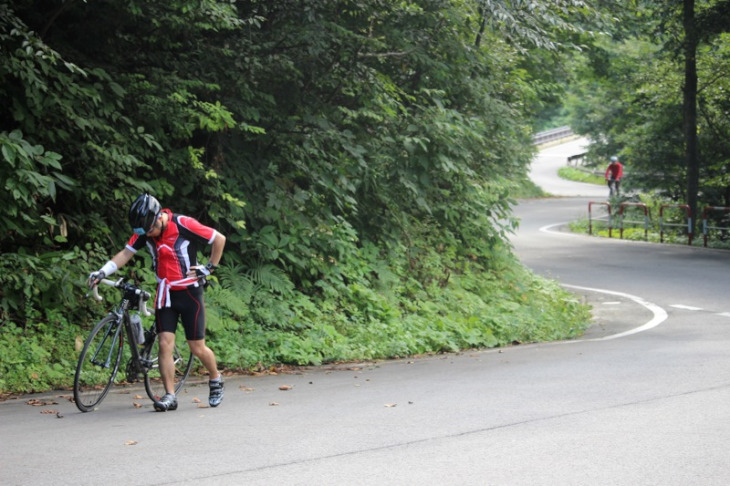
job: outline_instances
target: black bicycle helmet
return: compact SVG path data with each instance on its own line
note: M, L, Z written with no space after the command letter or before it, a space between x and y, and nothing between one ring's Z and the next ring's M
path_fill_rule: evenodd
M158 217L161 211L161 206L158 199L146 193L139 196L132 204L129 211L129 222L136 234L145 234L152 228Z

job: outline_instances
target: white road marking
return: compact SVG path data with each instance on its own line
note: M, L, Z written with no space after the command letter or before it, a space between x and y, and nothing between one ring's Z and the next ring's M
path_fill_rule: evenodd
M631 335L651 329L659 325L667 319L668 315L664 309L657 305L647 301L639 297L624 293L602 289L591 288L579 286L563 284L564 287L604 293L605 294L619 296L630 299L646 308L652 312L654 316L651 320L640 326L631 330L604 337L584 340L566 341L564 342L599 341L615 339Z
M725 312L721 313L718 313L717 315L725 317L730 317L730 312Z
M587 236L579 233L568 232L556 231L551 228L564 226L570 224L567 222L562 223L556 223L548 225L541 227L538 231L546 233L563 235L564 236L573 236L571 237Z
M697 311L702 310L702 308L684 305L678 304L674 305L670 305L670 307L687 310Z

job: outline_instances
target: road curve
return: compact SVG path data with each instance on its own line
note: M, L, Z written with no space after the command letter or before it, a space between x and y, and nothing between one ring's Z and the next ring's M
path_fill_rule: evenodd
M724 485L730 483L730 410L730 316L726 297L727 253L590 238L544 228L581 214L591 193L557 197L521 202L516 210L523 223L512 242L522 262L539 273L569 285L614 291L592 294L597 321L579 342L538 344L413 359L304 369L294 374L228 377L224 404L214 409L199 407L208 395L205 384L186 386L177 412L155 413L139 388L115 389L96 412L80 414L62 391L0 403L0 485L93 484L110 481L139 485L479 485ZM652 321L654 313L628 296L638 296L668 313L661 325L613 339L601 339Z

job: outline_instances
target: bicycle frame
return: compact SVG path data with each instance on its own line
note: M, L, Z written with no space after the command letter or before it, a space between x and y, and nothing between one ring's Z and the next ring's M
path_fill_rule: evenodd
M133 307L134 298L138 298L138 307L141 315L148 316L153 315L146 307L146 301L150 299L150 294L129 284L125 284L122 279L115 282L103 278L102 283L121 289L123 293L121 301L108 313L116 317L116 327L124 327L128 343L129 341L132 357L132 363L145 365L150 368L151 363L144 363L138 347L134 345L135 342L130 322L129 312ZM96 300L102 300L98 293L98 287L93 287L93 295ZM115 342L119 337L120 328L115 331ZM135 372L143 372L144 370L136 366ZM153 325L151 329L156 339L156 330ZM123 347L123 341L119 344ZM118 326L121 322L122 326Z
M114 287L122 292L122 297L100 321L93 328L85 343L80 355L74 380L74 398L79 409L84 412L95 410L114 383L124 356L124 339L125 333L129 343L130 353L125 369L127 382L138 381L142 375L146 392L154 402L165 392L159 375L157 330L155 324L144 330L145 342L137 346L136 331L132 325L129 312L137 309L143 317L153 315L147 310L146 301L152 298L150 294L129 283L125 283L122 279L115 281L104 279L100 282ZM175 366L175 391L182 387L193 365L193 357L189 347L186 353L182 352L175 346L173 353L173 362ZM92 290L95 300L102 300L98 293L98 289L95 285ZM126 329L122 335L122 328Z
M124 342L119 342L121 328L119 319L114 321L112 321L105 332L105 335L101 343L97 348L92 359L92 362L104 368L109 368L111 365L113 351L116 345L122 346ZM99 354L104 347L103 346L107 339L112 339L112 344L106 354L105 360L103 363L97 359Z

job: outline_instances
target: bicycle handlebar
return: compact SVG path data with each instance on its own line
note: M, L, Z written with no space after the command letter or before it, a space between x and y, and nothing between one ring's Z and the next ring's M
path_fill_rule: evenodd
M143 290L130 285L130 287L134 288L134 293L139 296L139 303L138 305L140 313L145 316L150 316L152 313L146 308L146 301L151 298L151 294ZM121 278L117 281L107 279L103 279L99 282L113 287L119 288L124 286L123 280ZM98 294L98 285L93 285L92 290L93 296L95 300L100 301L104 299Z

